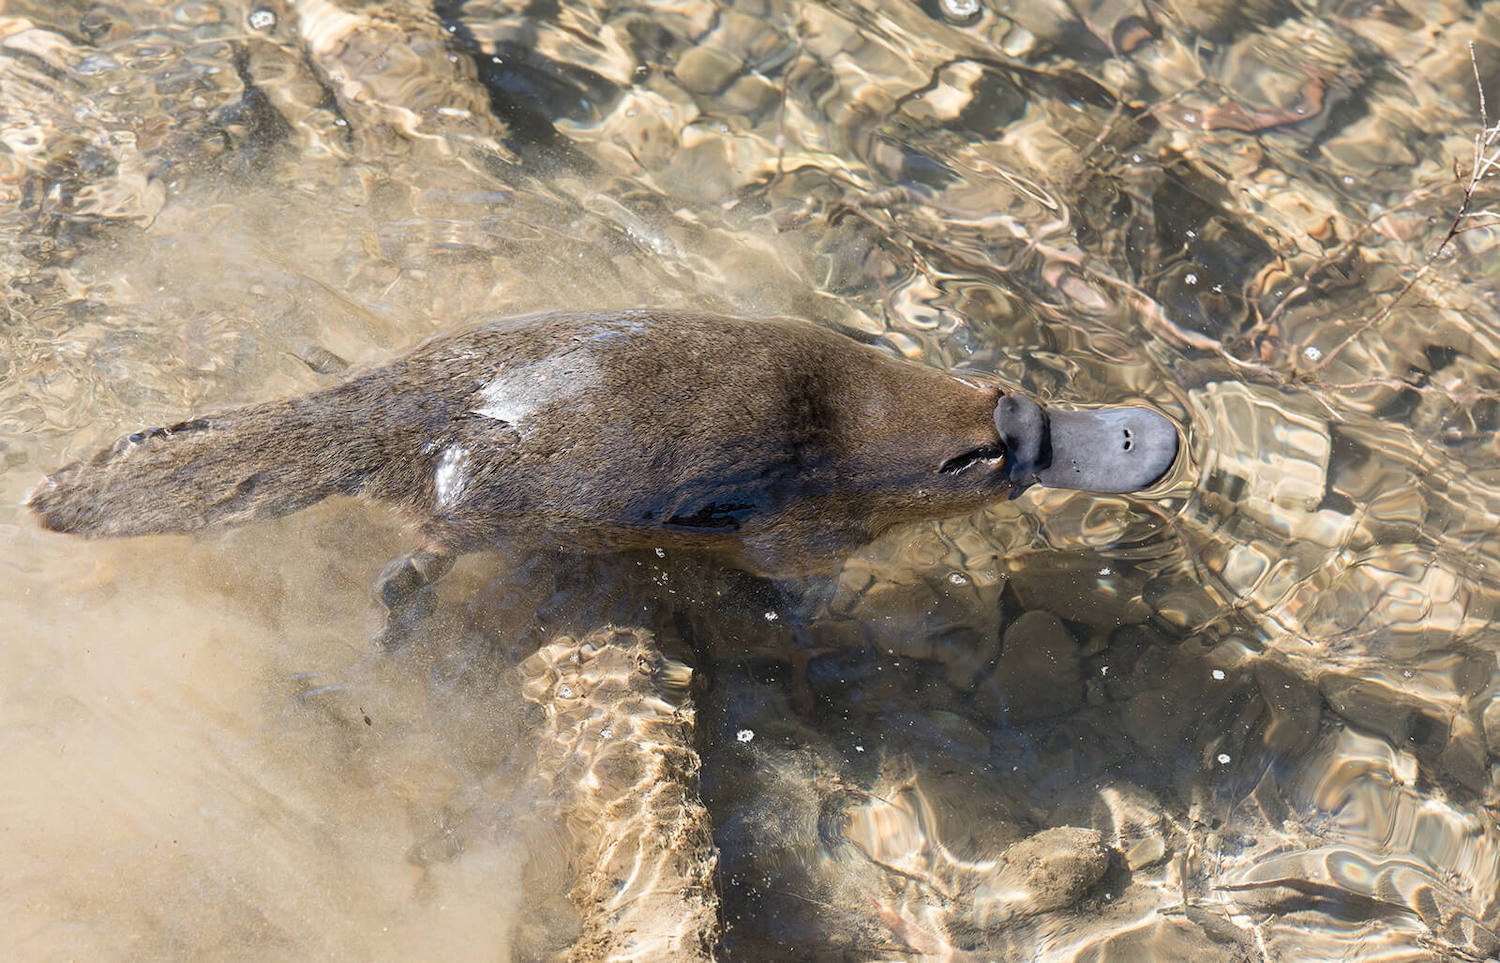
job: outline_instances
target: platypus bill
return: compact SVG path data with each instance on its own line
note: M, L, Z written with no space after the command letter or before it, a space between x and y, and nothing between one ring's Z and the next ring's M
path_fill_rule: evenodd
M1170 469L1178 452L1178 433L1167 417L1146 408L1052 411L1000 385L897 359L809 322L791 319L758 320L658 311L599 313L562 312L488 321L427 343L400 360L323 391L137 432L92 458L68 465L39 484L27 501L46 529L98 537L187 531L281 516L333 495L360 495L403 504L421 519L428 547L389 566L378 587L388 607L445 571L453 556L497 540L586 551L655 546L706 549L749 571L779 578L832 568L841 556L898 522L963 514L1034 484L1106 492L1148 489Z

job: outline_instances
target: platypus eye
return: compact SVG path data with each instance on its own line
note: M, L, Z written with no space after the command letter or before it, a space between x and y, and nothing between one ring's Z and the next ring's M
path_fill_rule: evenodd
M942 464L939 469L940 473L949 474L955 474L960 473L976 465L987 463L992 463L1005 457L1005 446L998 442L979 447L949 459Z

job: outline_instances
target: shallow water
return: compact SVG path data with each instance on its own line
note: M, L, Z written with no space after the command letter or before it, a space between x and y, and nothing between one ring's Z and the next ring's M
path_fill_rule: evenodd
M0 906L22 958L367 956L531 959L564 950L589 928L579 794L526 656L611 622L642 628L692 664L699 789L718 853L711 895L724 958L1486 958L1500 951L1500 703L1497 299L1487 183L1446 246L1481 126L1473 69L1500 91L1491 5L1293 4L677 3L50 3L9 0L0 9L0 490L7 551L0 610L14 634L0 652L0 817L6 848ZM817 616L805 673L788 664L787 594L688 558L465 558L413 647L389 657L368 648L379 621L366 586L411 537L384 508L343 502L222 535L92 544L37 531L18 504L39 476L140 426L320 387L484 312L643 305L798 315L852 329L903 356L1000 373L1043 397L1086 403L1149 399L1185 424L1191 458L1158 493L1134 499L1036 491L977 515L893 532L809 594ZM1018 869L1043 845L1060 870L1045 879ZM1044 830L1097 830L1109 865L1076 838Z

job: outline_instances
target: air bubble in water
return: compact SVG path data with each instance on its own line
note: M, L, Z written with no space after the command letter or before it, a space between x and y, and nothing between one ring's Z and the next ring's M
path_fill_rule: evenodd
M945 17L957 21L967 21L976 16L980 10L979 0L940 0L940 7Z
M744 743L749 743L754 739L755 735L752 729L742 729L737 732L736 737L739 742Z
M253 29L261 31L268 31L276 25L277 19L276 14L271 9L260 8L251 12L248 17L248 25Z

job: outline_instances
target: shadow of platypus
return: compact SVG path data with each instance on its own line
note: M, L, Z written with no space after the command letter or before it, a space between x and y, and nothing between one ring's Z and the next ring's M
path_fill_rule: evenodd
M338 494L397 502L420 519L426 545L388 566L376 587L393 615L412 594L443 574L456 555L500 541L587 553L657 546L704 550L754 574L780 579L831 570L848 552L901 522L964 514L1035 484L1102 492L1148 489L1169 470L1178 455L1178 431L1168 418L1143 406L1069 411L1046 408L990 378L956 374L899 359L810 322L785 318L756 320L669 311L553 312L484 322L430 341L403 358L325 390L137 432L41 481L27 502L46 529L98 538L189 531L278 517Z

